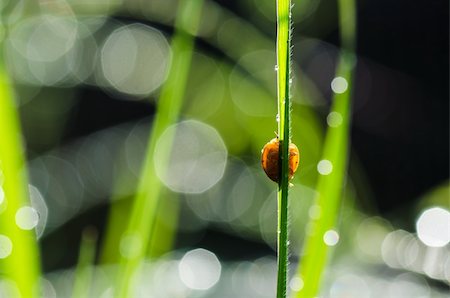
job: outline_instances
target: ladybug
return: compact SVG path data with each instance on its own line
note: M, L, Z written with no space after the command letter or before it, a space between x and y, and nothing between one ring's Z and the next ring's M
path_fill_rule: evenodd
M278 165L279 155L279 151L280 143L278 137L271 139L263 148L262 151L261 161L262 167L269 178L273 181L279 183L279 169ZM290 142L289 149L289 174L288 176L290 181L298 168L300 155L298 149L296 145Z

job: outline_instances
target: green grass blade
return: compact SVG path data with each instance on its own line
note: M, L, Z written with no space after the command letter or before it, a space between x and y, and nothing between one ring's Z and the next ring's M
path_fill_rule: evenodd
M352 84L352 73L355 63L354 50L355 28L355 6L353 0L340 0L339 5L342 48L340 59L336 73L336 77L343 77L348 84L345 92L334 95L331 111L340 120L328 128L325 140L322 159L329 162L331 172L320 176L317 183L317 196L314 204L322 211L319 218L310 220L309 225L310 229L306 239L302 258L299 265L298 276L303 282L303 288L295 293L295 297L302 298L317 297L320 288L322 276L325 269L330 251L323 238L326 232L335 229L342 193L343 186L345 182L348 158L350 113Z
M156 175L153 163L153 154L157 141L166 128L178 120L192 55L194 44L193 36L198 28L203 0L182 0L180 4L175 26L176 31L171 43L173 54L172 63L168 78L162 90L147 149L146 157L136 196L134 200L127 230L121 241L121 246L128 246L133 251L130 256L121 256L118 280L118 286L116 294L120 297L130 297L132 286L132 278L144 257L146 249L151 239L162 186ZM169 160L170 148L166 149L166 155L163 159L162 163L167 165Z
M277 261L278 265L277 284L277 298L286 297L287 291L288 257L288 209L289 173L289 164L290 122L290 34L291 26L290 13L291 5L290 0L277 0L277 87L278 109L279 120L278 125L278 135L280 143L279 158L280 172L280 178L278 188L278 218Z
M82 236L78 261L77 267L75 273L74 284L72 294L72 298L77 298L90 297L90 293L93 274L93 266L94 264L96 251L97 233L96 229L91 227L84 230Z
M311 220L309 226L311 229L308 233L304 250L304 256L301 260L300 267L300 277L304 285L303 289L297 293L296 297L315 297L319 289L321 278L326 265L328 251L328 247L323 240L324 235L327 231L335 229L335 224L339 208L342 190L347 166L348 144L348 132L350 101L349 90L344 94L335 95L332 111L339 114L342 118L342 123L337 127L330 127L326 136L322 160L330 161L332 168L331 174L320 176L316 188L318 194L314 204L321 210L321 214L320 218ZM351 68L346 61L342 59L337 75L344 78L349 82L351 81Z
M15 220L16 213L22 206L31 206L28 196L28 185L23 145L21 141L21 133L18 115L15 103L12 87L2 61L0 61L0 195L2 199L0 203L0 252L1 250L0 267L1 278L13 281L21 297L37 297L40 272L39 253L36 235L34 230L23 230L18 227ZM12 244L11 254L4 252L10 250ZM0 55L4 54L0 50Z

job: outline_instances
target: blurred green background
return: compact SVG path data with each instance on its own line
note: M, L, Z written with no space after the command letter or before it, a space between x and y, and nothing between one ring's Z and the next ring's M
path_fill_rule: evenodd
M156 108L177 52L170 46L179 4L174 0L54 0L44 1L2 0L0 33L3 73L10 79L20 120L29 184L30 203L15 213L15 222L0 221L0 296L14 297L19 290L7 267L12 253L23 248L4 232L9 225L36 232L40 257L32 256L41 266L40 297L112 297L119 260L129 257L139 245L133 238L123 238L146 155L146 147L157 112ZM149 246L144 248L146 259L132 289L137 297L274 297L276 286L276 184L268 179L260 167L260 149L272 138L277 127L275 32L275 0L204 1L178 122L158 135L152 160L161 189ZM450 230L448 56L448 1L357 1L357 64L354 73L350 161L338 223L338 233L328 244L334 248L319 297L447 297L450 283ZM332 95L347 87L334 77L339 53L338 15L336 1L302 0L293 6L293 74L292 139L300 149L300 167L290 192L290 262L295 272L310 219L321 215L313 205L317 176L327 171L320 161L326 128L341 124L340 115L329 113ZM4 176L0 170L0 217L7 213L8 198L2 188ZM293 291L302 286L302 281L292 277L289 286ZM5 136L0 135L2 147L11 145ZM6 118L0 118L0 123L6 131ZM164 160L170 150L168 165Z

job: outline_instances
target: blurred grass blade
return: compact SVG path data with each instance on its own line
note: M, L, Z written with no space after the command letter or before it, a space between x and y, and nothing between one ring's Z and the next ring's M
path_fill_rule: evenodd
M144 257L146 248L152 240L156 216L162 185L156 175L153 163L153 155L157 141L167 127L173 124L178 120L192 55L194 44L193 36L196 34L200 18L203 0L182 0L179 5L175 28L175 33L171 43L173 58L168 78L162 90L154 120L145 160L136 196L133 201L131 216L128 223L128 227L120 242L120 248L128 252L121 256L118 280L118 286L116 294L120 297L129 297L133 284L132 278ZM161 164L168 164L171 148L166 148L166 153Z
M151 240L147 249L147 256L150 258L157 258L172 250L174 244L176 239L176 233L178 225L180 209L179 199L178 195L173 197L168 197L160 202L158 209L158 215L155 220L154 227L153 227Z
M77 266L75 273L74 288L73 286L72 297L74 298L91 297L90 294L91 287L93 274L93 267L95 259L96 250L97 234L97 230L92 227L87 227L83 232L81 242L80 249Z
M18 227L15 220L16 213L22 206L30 206L25 158L23 154L24 150L21 140L21 132L12 87L0 57L0 199L0 271L2 279L13 281L22 297L36 297L39 287L38 283L40 272L39 254L36 235L34 230L23 230ZM0 56L4 54L0 51Z
M339 208L342 190L347 166L349 113L350 113L349 90L344 94L335 95L332 112L337 113L342 116L342 122L339 127L330 127L327 133L324 146L324 150L322 159L329 168L324 170L326 172L331 170L330 174L320 176L317 185L317 196L314 203L321 212L320 218L311 220L309 226L311 227L305 240L304 256L301 260L300 267L300 277L303 281L304 287L298 292L297 297L316 297L319 288L321 277L326 265L328 248L323 239L326 232L335 229L335 224ZM342 57L337 75L344 78L351 83L351 66Z
M278 194L277 198L278 202L277 255L278 272L277 277L277 298L286 297L287 292L288 244L288 209L289 173L289 164L290 122L290 54L291 18L290 11L291 7L290 0L277 0L277 87L278 109L279 120L278 125L278 137L280 142L279 159L279 177Z
M328 127L323 150L322 162L327 169L320 169L320 162L318 168L322 173L317 182L317 195L314 204L322 211L319 219L311 219L309 223L310 229L305 240L305 245L297 274L303 282L303 288L293 294L297 297L308 298L317 296L320 288L323 273L326 267L329 250L324 240L325 233L335 229L336 221L341 199L343 186L345 182L348 158L350 113L352 84L352 72L356 61L354 55L355 23L355 7L354 0L339 0L339 11L342 47L339 63L336 72L336 76L343 85L347 84L346 88L340 87L333 97L331 112L339 121Z

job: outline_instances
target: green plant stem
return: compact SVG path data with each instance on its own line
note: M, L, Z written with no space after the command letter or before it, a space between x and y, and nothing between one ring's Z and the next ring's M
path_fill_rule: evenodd
M79 256L76 270L75 275L75 279L72 293L72 297L75 298L90 297L90 292L92 281L93 271L93 267L95 259L97 237L97 233L96 229L92 227L88 227L83 231L80 248Z
M0 206L0 235L8 237L12 244L12 250L10 255L0 260L0 265L1 279L11 280L15 283L21 297L37 297L38 295L40 270L39 253L36 236L34 230L29 231L20 229L16 224L15 215L19 208L31 205L28 196L28 183L25 159L23 155L24 149L21 140L21 132L17 110L15 104L15 100L14 95L9 78L4 68L2 59L0 58L0 191L4 194L4 199ZM4 54L0 49L0 57Z
M127 297L132 296L131 290L133 285L132 279L145 255L146 248L150 242L153 233L157 208L159 204L160 194L162 186L156 174L153 162L153 155L157 141L167 127L175 123L178 119L182 104L182 101L193 51L194 43L193 35L197 32L203 0L181 0L179 6L175 26L176 30L171 43L173 57L169 75L160 96L148 146L145 160L136 195L133 201L131 216L122 242L126 239L134 239L129 245L134 246L132 249L137 251L132 255L122 256L120 262L117 290L115 294L119 297ZM162 164L168 164L171 151L168 147ZM122 247L128 243L121 243Z
M354 50L355 28L355 7L354 0L339 0L339 11L342 47L339 63L336 72L336 77L342 77L347 81L348 86L345 92L334 95L331 111L341 116L342 122L338 125L330 126L327 131L321 160L328 160L332 166L331 174L319 176L316 189L317 193L314 205L321 211L319 218L311 219L308 225L309 228L297 274L303 282L303 288L293 294L298 298L307 298L316 297L319 291L324 270L325 270L330 249L325 243L323 238L325 233L335 227L341 200L343 186L345 182L348 158L351 97L352 83L352 73L355 63Z
M286 297L287 291L288 257L288 209L289 173L289 164L290 122L290 35L291 26L290 13L291 5L290 0L277 0L277 83L278 113L279 117L278 128L278 137L280 142L279 159L279 170L280 176L278 188L278 233L277 246L278 250L277 259L278 268L277 281L277 298Z

